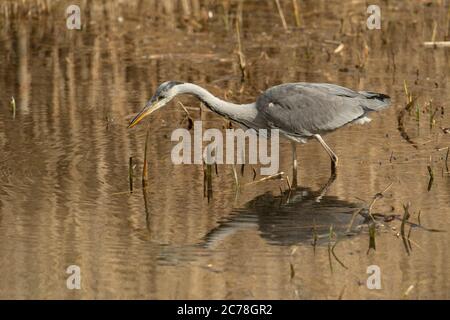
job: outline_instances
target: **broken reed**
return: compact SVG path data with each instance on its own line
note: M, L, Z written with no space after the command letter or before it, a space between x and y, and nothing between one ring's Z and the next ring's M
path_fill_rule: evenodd
M235 183L236 190L238 190L240 187L240 183L238 175L235 164L232 164L232 167L233 179Z
M239 19L236 19L236 33L238 44L238 51L237 53L239 61L239 66L241 73L241 80L243 83L247 77L248 73L247 73L245 56L242 49L241 30L240 22Z
M427 191L430 191L434 180L434 175L431 165L428 165L427 167L429 175L429 181L427 189Z
M247 186L262 182L272 180L278 179L282 180L283 178L284 172L278 172L278 173L268 176L266 176L256 181L253 181L246 184L243 186ZM232 173L236 176L237 176L237 173ZM240 184L238 180L237 183L238 184Z
M15 99L12 95L11 99L10 104L11 102L11 106L13 118L14 120L16 116L16 104Z
M212 198L213 194L212 183L212 175L213 171L212 164L208 164L204 161L203 160L204 176L204 198L205 196L208 200L208 203Z
M328 252L329 263L330 267L330 270L333 274L332 257L345 269L349 269L348 268L337 256L334 250L338 242L337 234L335 233L333 229L333 225L330 225L329 233ZM333 239L335 239L334 244L331 243L333 243Z
M410 116L411 114L412 107L413 107L416 100L409 91L405 80L404 83L404 87L406 98L406 104L404 108L398 113L397 119L398 123L398 127L397 127L403 139L404 139L409 143L415 148L418 149L418 148L417 144L413 141L412 140L406 131L404 121L404 119L407 112ZM416 119L418 122L418 115L416 112ZM417 113L417 108L416 111Z
M406 97L406 103L407 105L412 103L413 99L412 93L409 92L406 80L404 80L404 89Z
M297 0L292 0L293 5L294 13L296 24L297 27L300 27L301 23L300 15L300 11L299 6Z
M133 193L133 175L134 177L133 168L133 158L131 157L129 157L129 168L128 172L129 178L129 187L130 193Z
M313 244L313 251L315 255L318 238L318 236L317 232L315 218L313 221L313 226L312 230L313 234L313 241L312 246Z
M450 147L449 148L448 146L446 155L445 160L446 171L447 173L449 172L448 161L449 157Z
M433 107L433 101L431 98L424 106L424 112L428 111L429 119L429 124L430 130L432 129L436 122L435 117L439 110L435 107ZM414 98L412 94L409 90L406 81L404 81L404 87L406 98L406 107L407 111L411 110L412 105L413 107ZM415 119L419 126L420 120L421 109L419 105L419 104L415 104Z
M295 276L295 271L294 266L290 261L290 279L292 280Z
M420 121L420 108L418 104L416 105L415 114L415 119L418 125L419 125Z
M424 106L423 113L428 112L429 120L429 126L430 130L433 128L436 123L435 117L439 110L435 106L433 109L432 99L430 99ZM419 125L420 119L420 115L422 110L418 104L416 104L415 109L415 119L418 125Z
M368 254L372 248L375 252L376 250L376 243L375 239L376 235L376 225L374 221L371 221L369 224L369 247L367 253Z
M436 113L437 115L438 109L436 108L435 107L433 111L433 107L432 100L430 100L427 106L429 114L429 124L430 130L432 129L436 122L435 119Z
M331 250L331 252L332 254L335 259L344 269L348 270L348 268L338 257L335 252L335 248L338 242L337 239L335 243L332 247Z
M332 256L332 250L333 232L333 225L330 225L329 232L328 252L328 257L330 269L331 273L333 273L333 268L331 256Z
M408 221L410 217L409 209L410 207L410 203L405 204L403 205L404 213L402 220L400 231L401 236L406 250L407 254L410 255L411 247L409 240L405 235L405 226Z
M284 30L287 30L288 28L284 14L281 6L279 0L275 0L276 6L282 23Z

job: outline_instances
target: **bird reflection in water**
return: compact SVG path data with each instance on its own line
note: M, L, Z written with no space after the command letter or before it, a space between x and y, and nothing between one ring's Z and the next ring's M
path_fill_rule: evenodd
M318 238L318 243L328 241L331 226L333 227L333 231L338 237L355 234L366 219L363 214L357 214L351 222L355 212L360 210L363 205L342 200L334 196L329 196L325 194L336 177L332 176L324 187L316 192L306 187L298 187L276 196L269 192L259 196L248 202L244 207L233 210L231 215L218 223L217 227L210 231L202 240L201 245L207 248L211 248L237 232L247 229L256 229L260 231L260 236L270 244L277 245L291 245L312 243L314 237Z

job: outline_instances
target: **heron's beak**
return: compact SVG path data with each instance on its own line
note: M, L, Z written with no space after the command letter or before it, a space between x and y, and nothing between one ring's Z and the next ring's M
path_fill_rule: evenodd
M141 120L148 116L152 113L165 105L170 99L166 98L161 99L161 100L154 102L153 99L149 101L145 107L132 119L128 127L129 128L131 128L138 124Z

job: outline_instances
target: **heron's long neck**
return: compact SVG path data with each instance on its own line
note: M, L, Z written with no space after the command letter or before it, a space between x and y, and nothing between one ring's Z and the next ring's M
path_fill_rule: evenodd
M213 111L225 117L231 118L231 119L241 123L253 123L256 118L257 114L256 105L255 103L247 104L236 104L222 100L215 96L205 89L197 85L189 83L185 83L177 86L178 94L190 94L195 96L199 99L209 108Z

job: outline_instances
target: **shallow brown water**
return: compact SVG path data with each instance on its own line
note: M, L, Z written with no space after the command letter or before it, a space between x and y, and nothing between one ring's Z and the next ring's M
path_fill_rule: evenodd
M245 1L242 10L243 49L248 63L249 79L241 85L234 24L239 8L233 0L228 8L220 1L200 2L202 7L186 16L167 2L150 1L143 5L111 3L103 8L99 1L82 8L83 31L67 31L63 14L67 4L63 1L38 17L1 17L0 48L0 298L95 298L184 299L207 298L342 299L404 298L404 292L413 285L407 298L416 299L450 298L450 234L412 228L410 256L397 234L401 223L394 220L376 232L376 251L367 252L370 238L366 229L351 238L342 234L354 209L394 182L384 198L375 203L374 212L403 215L403 205L410 202L413 223L421 222L422 226L450 231L450 176L446 173L445 158L450 139L439 127L450 127L449 98L449 49L425 49L421 42L431 40L435 21L437 41L448 37L448 9L441 2L402 1L382 5L382 30L366 30L365 1L300 1L302 27L293 29L295 22L290 1L281 1L290 30L285 33L274 3L267 1ZM329 158L317 142L298 147L300 189L286 202L279 188L286 190L286 182L277 180L245 186L236 197L231 167L222 164L213 180L213 199L209 201L203 197L203 166L194 165L173 166L170 158L172 130L186 126L184 111L173 102L148 120L150 131L148 159L150 180L145 200L140 187L146 125L127 130L129 115L139 110L161 81L182 80L201 84L217 95L241 103L252 101L263 90L278 83L299 81L335 83L356 89L382 92L392 96L392 108L374 116L370 125L345 127L324 138L340 157L339 175L319 204L311 201L329 177ZM334 251L348 269L344 269L333 257L330 269L327 240L321 241L314 250L311 227L316 224L323 236L332 224L339 239ZM405 141L398 129L397 116L406 105L404 82L418 99L411 112L404 116L404 127L412 142ZM65 269L72 263L81 267L81 290L67 290ZM382 290L370 290L365 286L369 264L381 267ZM191 111L192 118L205 120L205 127L224 128L224 120L210 112ZM290 143L283 140L280 149L281 171L290 173ZM128 159L132 156L136 164L135 193L128 194ZM438 108L432 128L426 106L432 98L431 108ZM198 101L184 97L177 100L197 109ZM14 95L18 112L13 120L9 99ZM252 182L251 169L247 166L241 184ZM429 191L428 165L434 171L434 180ZM346 45L341 53L332 53L341 41ZM420 119L416 122L415 105L420 106Z

